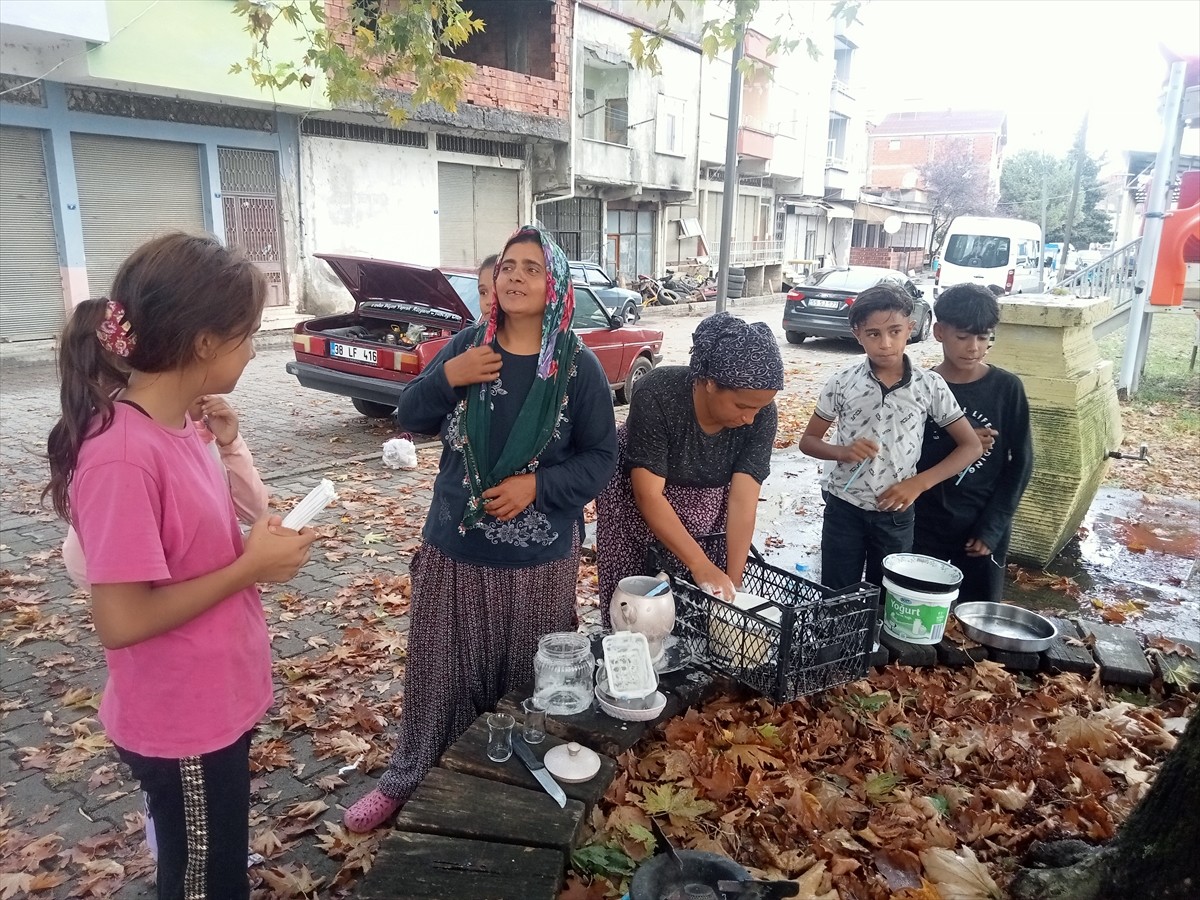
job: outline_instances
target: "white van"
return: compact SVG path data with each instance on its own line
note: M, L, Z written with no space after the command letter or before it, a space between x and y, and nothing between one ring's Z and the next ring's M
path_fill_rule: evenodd
M961 283L977 283L984 286L999 285L1007 294L1038 290L1038 269L1042 256L1042 233L1038 224L1015 219L968 216L959 216L952 221L944 239L934 286L934 297L942 290Z

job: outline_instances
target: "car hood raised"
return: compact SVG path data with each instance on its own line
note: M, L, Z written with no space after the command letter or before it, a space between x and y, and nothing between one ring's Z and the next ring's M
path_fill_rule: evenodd
M475 317L440 270L406 263L353 256L317 253L317 257L326 261L353 297L357 305L367 300L383 300L450 313L459 318L464 326Z

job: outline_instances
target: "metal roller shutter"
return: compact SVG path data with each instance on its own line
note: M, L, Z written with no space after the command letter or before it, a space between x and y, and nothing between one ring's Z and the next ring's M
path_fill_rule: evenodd
M94 296L106 294L120 265L130 252L150 237L174 229L204 231L205 221L201 189L200 158L198 145L75 133L72 139L90 294Z
M520 172L515 170L444 163L439 163L439 220L441 265L472 268L484 257L501 251L506 241L520 224Z
M476 258L480 259L494 253L499 253L507 240L520 225L520 202L519 173L514 170L481 167L477 167L475 181L475 201L474 210L475 224Z
M0 127L0 233L3 237L0 241L0 340L25 340L51 337L60 331L65 319L62 279L45 165L43 132L35 129Z
M438 163L440 258L442 266L473 267L479 262L475 255L473 218L475 213L474 194L474 166Z

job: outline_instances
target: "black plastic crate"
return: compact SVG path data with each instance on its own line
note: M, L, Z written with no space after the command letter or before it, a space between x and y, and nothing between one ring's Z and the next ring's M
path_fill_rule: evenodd
M707 593L693 583L691 573L662 545L653 545L647 555L647 574L669 573L676 602L676 634L695 662L723 673L777 702L785 702L865 677L876 628L879 588L864 582L837 592L767 563L753 546L743 574L743 591L763 598L764 603L744 611ZM725 534L696 538L712 561L725 559Z

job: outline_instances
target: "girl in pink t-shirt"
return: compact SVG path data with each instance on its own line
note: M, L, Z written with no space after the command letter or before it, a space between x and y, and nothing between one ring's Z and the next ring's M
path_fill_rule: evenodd
M187 413L200 396L230 392L253 355L252 335L258 328L265 292L264 280L252 264L211 237L173 233L150 241L134 251L117 272L109 298L87 300L75 308L63 333L60 362L62 416L47 441L52 478L46 490L58 514L75 528L85 560L94 626L106 652L108 679L98 715L109 737L142 786L157 833L159 898L247 898L246 850L249 836L249 752L251 732L272 701L270 646L257 583L287 581L306 561L315 532L285 530L277 516L261 516L243 540L228 487Z
M199 398L188 411L189 418L213 460L228 480L230 493L238 519L245 525L251 526L268 510L269 494L254 464L252 455L245 441L240 435L238 415L223 397L206 395ZM62 549L63 563L72 581L83 589L89 589L86 574L86 563L77 533L69 525Z

